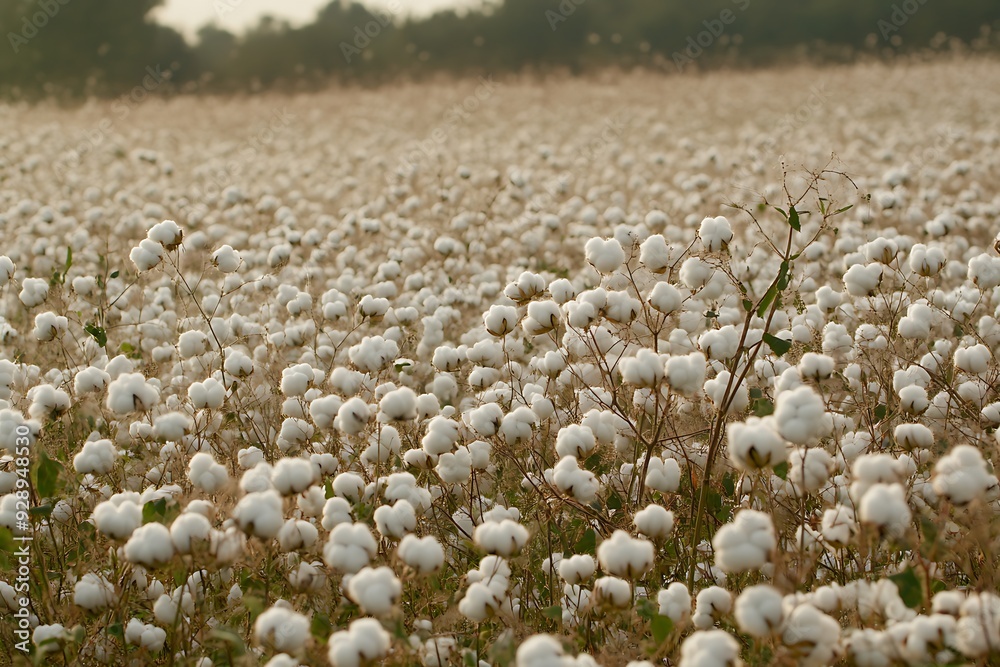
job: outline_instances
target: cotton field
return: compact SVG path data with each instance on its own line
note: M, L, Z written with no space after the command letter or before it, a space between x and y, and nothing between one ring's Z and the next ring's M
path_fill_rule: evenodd
M479 666L1000 665L1000 443L1000 63L974 60L666 77L643 75L540 81L497 78L284 96L148 99L120 108L95 100L80 108L0 107L0 494L0 663L51 665Z

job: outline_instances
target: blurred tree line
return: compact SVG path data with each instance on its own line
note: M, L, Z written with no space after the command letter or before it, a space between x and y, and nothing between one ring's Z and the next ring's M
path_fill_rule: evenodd
M888 58L900 53L999 49L1000 7L996 0L703 0L696 3L684 0L492 0L478 10L461 13L445 11L417 20L344 0L333 0L309 26L293 27L267 17L244 35L235 35L212 25L204 27L192 45L173 29L155 23L150 12L163 0L1 0L0 27L8 45L0 48L0 95L19 98L123 94L140 86L149 91L246 91L272 87L312 88L334 80L373 85L396 79L448 74L563 71L581 73L604 67L647 68L672 72L727 66L742 67L804 62L846 62L862 57Z

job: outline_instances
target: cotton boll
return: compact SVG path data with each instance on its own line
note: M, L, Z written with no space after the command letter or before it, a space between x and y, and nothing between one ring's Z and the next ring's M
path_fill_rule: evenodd
M414 420L417 416L417 397L414 391L406 387L402 387L386 393L379 402L379 411L377 417L380 422L388 423Z
M113 468L118 456L118 450L111 441L107 439L86 441L78 454L74 455L73 464L74 470L81 474L92 474L101 475L109 473Z
M971 259L968 263L968 269L967 276L970 281L979 288L983 290L990 290L1000 285L1000 258L984 253Z
M824 540L835 548L843 548L852 543L857 533L858 528L854 512L851 508L844 505L838 505L824 511L821 522L821 532Z
M364 430L371 418L371 410L368 404L362 399L357 396L348 400L341 405L333 424L336 429L348 435L358 435Z
M685 639L681 646L679 667L742 667L743 663L739 657L740 646L738 641L723 630L707 630L695 632Z
M729 371L722 371L714 378L705 382L704 387L705 393L717 409L721 409L727 398L727 387L730 383L731 375ZM749 406L749 391L745 380L732 388L728 395L728 408L725 414L733 414L740 413Z
M471 621L479 624L493 615L499 610L501 602L497 593L489 586L481 582L475 582L470 585L465 594L459 603L459 612Z
M708 252L718 252L727 247L733 238L733 234L731 226L728 220L722 216L716 217L707 217L703 220L699 229L698 235L703 245Z
M894 431L894 439L900 446L909 451L931 448L934 443L934 436L932 431L927 427L921 424L898 424Z
M900 408L907 413L913 415L921 415L929 408L930 402L925 388L915 385L911 385L902 388L897 392L900 402Z
M472 472L472 457L467 447L461 446L453 451L439 455L436 471L444 484L461 484L467 482Z
M674 516L672 512L658 505L649 505L635 514L633 522L638 532L653 540L665 540L673 530L674 524Z
M235 250L229 245L223 245L213 252L211 256L211 263L222 272L227 274L236 272L240 267L243 261L239 252Z
M490 521L478 525L473 534L473 541L481 549L489 554L493 554L508 558L520 552L528 541L529 533L527 529L514 521L507 519L498 522Z
M676 628L683 629L687 624L691 615L691 597L685 584L681 582L672 582L667 588L660 591L656 598L659 614L669 617Z
M100 503L95 508L92 515L97 530L113 539L127 539L137 529L142 525L142 508L135 502L120 496Z
M165 220L154 225L148 230L147 235L148 239L163 246L164 250L171 251L177 249L182 242L184 234L182 229L175 221L169 220Z
M791 452L788 458L790 463L786 477L788 482L792 484L796 496L808 495L818 492L828 480L833 468L833 458L822 448L797 448Z
M493 336L498 338L502 338L514 330L519 320L516 307L510 306L506 306L497 304L490 307L483 317L484 326L487 332Z
M581 554L562 559L559 563L558 569L559 575L568 585L578 585L588 580L594 575L596 568L594 558L586 554Z
M39 314L35 316L33 335L38 341L47 342L59 339L66 334L68 327L68 319L64 316L59 316L52 312L48 311Z
M893 537L900 537L907 531L912 517L911 511L906 501L906 492L902 485L897 483L877 483L870 486L861 497L858 515L862 523L869 524L876 528L880 533Z
M241 530L248 535L255 536L261 539L268 540L276 537L284 522L282 501L280 495L273 490L249 493L242 498L233 510L232 516Z
M385 566L375 568L365 567L350 577L347 586L347 592L350 598L359 605L363 613L379 616L385 615L392 611L402 594L402 585L390 568Z
M560 457L567 456L573 456L579 459L585 458L596 448L596 440L594 434L588 426L572 424L560 429L556 438L556 452Z
M727 325L719 329L709 330L700 336L698 342L699 346L710 359L725 360L732 358L738 351L740 339L739 331L732 325Z
M375 664L387 655L391 647L391 636L376 619L363 618L353 621L347 629L336 632L329 637L327 655L332 667L358 667L369 664Z
M162 261L164 249L161 245L148 239L142 239L139 244L131 250L129 257L138 272L143 272L148 271L157 266Z
M982 344L976 344L978 345L957 349L954 356L954 362L956 369L963 371L972 375L979 375L984 374L988 371L990 362L992 361L992 354L989 348Z
M770 585L758 585L747 588L737 597L734 607L734 613L737 623L742 631L754 637L765 638L779 631L784 620L783 599L781 593Z
M865 297L874 295L878 290L883 278L883 266L877 263L866 265L856 264L850 267L842 277L847 291L850 295L858 297Z
M36 420L43 421L57 417L67 411L71 404L69 396L65 391L56 388L49 384L40 384L30 389L27 394L27 398L31 401L28 411L30 416Z
M986 463L978 449L970 445L961 444L954 447L935 464L932 482L933 490L940 496L957 505L964 505L976 499L984 499L993 500L1000 496L1000 483L995 475L988 472Z
M799 664L819 667L835 663L839 656L840 624L811 605L803 603L790 611L781 633L782 643L799 659Z
M138 411L147 411L153 408L159 401L160 391L154 384L147 382L145 377L140 373L123 373L110 383L108 389L107 406L110 411L119 416L125 416Z
M225 487L229 482L229 473L224 466L216 462L212 455L205 452L199 452L191 457L191 461L188 465L188 478L195 488L206 493L215 493Z
M675 459L669 458L661 459L657 457L650 457L645 483L645 487L663 493L674 493L678 490L680 483L680 468L678 463Z
M625 609L630 606L632 598L632 592L628 582L623 579L612 576L606 576L597 579L594 585L593 598L599 605L603 605L617 609Z
M21 290L18 297L22 304L27 308L32 308L41 304L47 299L49 291L49 284L47 280L40 278L25 278L21 284Z
M383 505L374 510L374 518L378 531L383 537L394 540L399 540L416 528L417 520L413 506L406 499L398 499L393 506Z
M826 412L822 397L810 387L803 386L780 393L776 399L774 416L780 435L794 444L807 445L816 441L826 433L832 425L831 419Z
M118 596L112 583L100 575L93 573L86 573L74 585L73 601L75 605L92 612L107 608L117 603Z
M585 245L586 260L602 274L609 275L618 269L625 261L625 253L620 242L615 239L602 239L598 237L592 237Z
M659 355L654 351L647 349L642 349L636 353L635 357L622 359L619 366L623 382L637 387L656 388L664 378L664 365Z
M259 614L254 623L254 637L257 643L272 648L276 651L295 654L301 652L310 640L310 623L307 617L284 607L274 606Z
M170 527L170 538L176 552L180 554L191 554L198 544L208 544L211 534L211 525L207 518L200 514L189 512L184 512L174 520Z
M561 492L572 496L577 500L584 503L591 503L596 499L600 489L600 484L594 474L587 470L581 469L576 458L572 456L566 456L561 458L554 468L553 477L554 484Z
M918 275L925 277L931 277L938 274L947 262L947 258L943 250L939 247L934 246L930 247L923 244L914 244L909 253L908 263L911 270Z
M777 431L775 420L770 418L749 417L745 423L735 422L730 424L727 430L727 440L729 457L736 466L744 470L756 470L775 466L787 460L788 453L786 444Z
M279 546L283 552L288 553L302 549L309 549L318 540L318 530L312 523L299 519L288 519L276 535Z
M224 404L226 396L226 391L224 385L214 378L208 378L201 382L195 382L190 385L187 392L192 405L196 409L220 409Z
M664 237L659 234L648 236L648 238L640 244L640 254L639 261L647 270L655 274L660 274L664 273L672 261L671 250Z
M151 567L159 566L169 561L175 553L169 530L161 523L149 523L135 530L131 535L124 548L124 556L130 563Z
M735 573L762 568L769 562L774 551L777 547L777 539L770 515L755 510L743 509L736 514L734 520L719 529L712 541L713 548L715 552L715 566L728 573Z
M397 550L398 557L407 565L421 575L426 575L437 571L444 565L444 551L440 544L434 536L419 538L414 535L407 535L401 541Z
M275 464L271 477L273 488L281 494L287 496L298 494L310 487L315 481L315 477L313 467L310 461L299 458L282 458Z
M360 523L354 524L342 523L335 526L331 532L328 541L323 550L323 558L325 563L336 571L351 574L355 573L365 567L376 554L378 549L377 543L366 525Z
M603 541L597 549L597 557L602 569L615 576L634 579L639 577L651 568L654 562L654 548L652 543L646 540L633 538L624 531L618 530L613 533L612 537Z
M515 657L515 667L560 667L568 665L561 643L553 636L542 634L535 634L523 641L517 649Z

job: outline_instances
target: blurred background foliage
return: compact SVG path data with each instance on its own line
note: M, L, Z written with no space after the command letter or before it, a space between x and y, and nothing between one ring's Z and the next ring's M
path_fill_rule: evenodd
M992 0L701 0L496 0L473 12L447 11L417 19L394 16L349 1L333 0L310 25L295 27L267 17L245 34L235 35L212 25L202 28L193 44L170 27L158 25L150 15L161 0L3 0L0 4L0 27L7 43L0 48L0 96L27 100L48 96L70 99L93 95L120 95L143 85L160 93L253 91L270 88L310 89L336 81L367 85L446 74L583 73L609 68L645 68L670 72L804 63L835 63L867 58L917 57L934 52L1000 51L1000 2ZM169 80L157 76L151 87L148 73L169 70Z

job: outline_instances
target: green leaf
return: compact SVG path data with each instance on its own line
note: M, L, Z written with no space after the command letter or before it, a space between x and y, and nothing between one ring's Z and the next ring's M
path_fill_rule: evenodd
M735 494L735 479L733 475L728 473L723 476L722 481L722 485L728 497L733 497Z
M776 476L783 480L787 480L789 465L787 461L784 461L774 466L773 470Z
M884 404L880 404L875 408L874 413L875 418L879 420L879 421L883 420L886 416L887 412L887 406Z
M246 654L246 647L244 642L239 633L229 627L223 626L217 626L210 631L209 636L211 639L219 641L228 646L227 652L231 652L235 656L242 656Z
M609 497L607 501L607 508L614 510L618 510L622 508L622 501L620 497L616 494L612 493Z
M586 530L581 538L574 547L576 554L589 554L594 555L596 552L596 532L592 528Z
M114 279L118 277L121 273L117 270L114 270L109 276L110 279Z
M787 353L791 348L792 344L769 333L764 333L763 336L764 341L778 357L780 357Z
M801 231L801 226L800 222L799 215L793 204L789 209L787 221L791 228L797 232Z
M310 628L312 636L320 643L325 643L332 633L332 625L328 615L322 612L318 612L313 615Z
M546 618L557 621L562 621L562 606L556 605L544 609L543 614Z
M900 597L907 606L914 609L919 608L923 600L923 593L921 584L913 568L908 568L902 572L891 576L888 578L894 582L899 590Z
M73 259L72 248L68 246L64 268L64 273L68 273L68 272L72 265Z
M773 285L768 289L757 308L757 315L763 318L767 311L778 295L787 285L787 278L789 266L787 261L783 261L780 266L778 275Z
M751 300L747 299L743 299L742 304L746 312L751 312L753 309L753 304Z
M148 501L144 505L142 515L144 525L153 522L161 522L166 513L166 500L162 498L161 499Z
M121 623L116 623L109 626L106 631L111 636L124 640L124 633L123 628Z
M651 627L653 638L657 645L661 645L667 640L673 629L673 621L667 616L656 613L651 622Z
M774 405L772 401L765 398L761 398L752 402L752 411L755 416L760 417L765 417L774 413Z
M105 347L107 343L107 335L105 329L94 324L89 324L84 327L86 332L92 336L101 347Z
M44 452L42 451L36 473L37 477L37 488L39 496L43 498L48 498L53 496L57 488L58 479L63 467L59 462L53 460Z
M127 342L123 342L120 346L120 351L125 354L131 353L135 351L135 347L131 344Z

